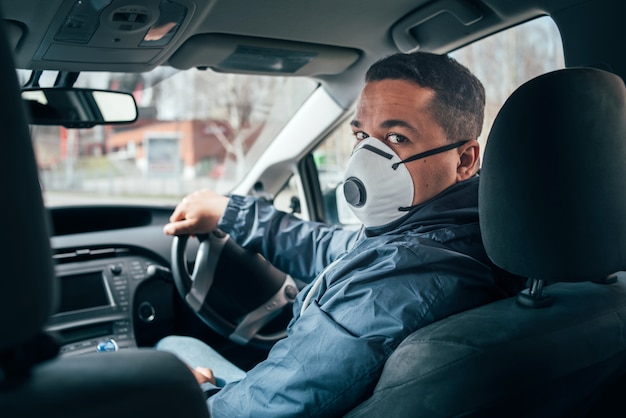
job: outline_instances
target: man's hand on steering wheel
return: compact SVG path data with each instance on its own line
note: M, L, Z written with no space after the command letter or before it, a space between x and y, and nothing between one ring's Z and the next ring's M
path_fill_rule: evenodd
M239 344L251 343L263 347L269 347L286 335L286 325L284 312L291 313L290 307L299 291L295 280L278 269L256 252L242 248L216 227L231 199L206 189L190 194L179 203L170 217L170 222L164 226L164 233L175 236L172 242L171 267L175 286L182 299L204 323L223 336ZM189 271L187 243L190 235L194 235L199 242L193 261L193 272ZM275 324L281 324L265 331L265 326L276 320ZM224 307L224 300L233 301Z
M208 189L204 189L190 194L183 199L176 207L170 218L170 222L164 226L164 232L169 235L191 234L192 235L206 233L216 230L218 222L225 210L229 202L229 198Z

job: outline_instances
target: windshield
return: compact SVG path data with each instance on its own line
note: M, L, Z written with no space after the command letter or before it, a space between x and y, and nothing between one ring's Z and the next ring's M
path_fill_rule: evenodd
M91 129L70 129L54 126L30 126L38 162L46 206L105 203L176 204L183 195L202 188L210 188L226 195L239 182L277 134L317 86L311 79L224 74L206 70L179 71L163 67L148 73L82 73L74 86L127 91L133 93L139 108L139 118L135 123L127 125L97 126ZM28 73L19 72L23 83L28 79ZM40 85L46 82L44 73Z

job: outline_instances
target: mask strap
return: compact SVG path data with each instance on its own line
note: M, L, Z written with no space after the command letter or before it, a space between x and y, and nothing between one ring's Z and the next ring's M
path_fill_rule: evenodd
M433 149L414 155L406 159L396 163L392 164L392 169L396 170L400 164L411 162L420 159L437 154L445 152L449 150L457 148L463 145L470 140L463 140L455 143L450 144Z

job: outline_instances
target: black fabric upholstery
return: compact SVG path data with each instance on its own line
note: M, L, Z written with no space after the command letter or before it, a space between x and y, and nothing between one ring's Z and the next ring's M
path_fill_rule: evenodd
M2 269L0 284L0 353L26 343L36 338L54 308L55 298L54 274L46 220L38 178L38 172L24 112L22 107L16 73L4 32L4 26L0 26L0 76L3 105L0 114L0 127L2 146L0 154L0 194L2 201L0 208L0 218L3 222L2 233L3 246L0 252L0 265Z
M487 252L495 264L512 273L547 281L573 281L597 279L626 268L626 196L623 185L626 174L626 88L621 78L611 73L591 68L573 68L548 73L528 82L511 95L497 116L487 142L481 173L479 200L482 234Z
M21 417L135 417L207 417L208 412L202 391L188 368L172 354L150 350L129 350L111 353L49 359L57 354L56 343L43 332L44 325L55 306L56 293L55 278L46 220L33 150L19 92L15 70L0 18L0 78L2 82L3 104L0 114L0 130L3 142L0 157L0 194L3 200L0 206L0 217L3 221L0 285L0 416L8 418Z
M10 386L0 385L0 409L3 417L90 418L133 417L209 417L202 391L190 372L179 359L169 353L147 349L139 349L108 353L93 353L70 358L61 358L35 366L29 378Z
M459 314L424 328L411 335L397 348L385 365L383 373L372 396L347 416L354 417L395 416L405 417L583 417L610 386L613 380L625 372L626 362L626 276L621 273L618 282L610 285L591 283L558 283L548 288L555 301L553 306L543 309L531 309L518 305L514 297ZM614 403L621 402L621 397L613 399Z

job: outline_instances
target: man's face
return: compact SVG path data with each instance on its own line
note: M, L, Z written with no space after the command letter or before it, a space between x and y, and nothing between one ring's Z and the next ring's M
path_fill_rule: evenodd
M355 119L351 122L352 129L358 141L371 137L377 138L393 149L402 160L419 153L449 144L442 128L435 121L428 111L429 104L434 96L434 91L405 80L384 80L367 83L357 103ZM405 164L412 178L414 186L413 206L419 204L431 198L457 182L458 178L457 169L461 163L460 150L454 149Z

